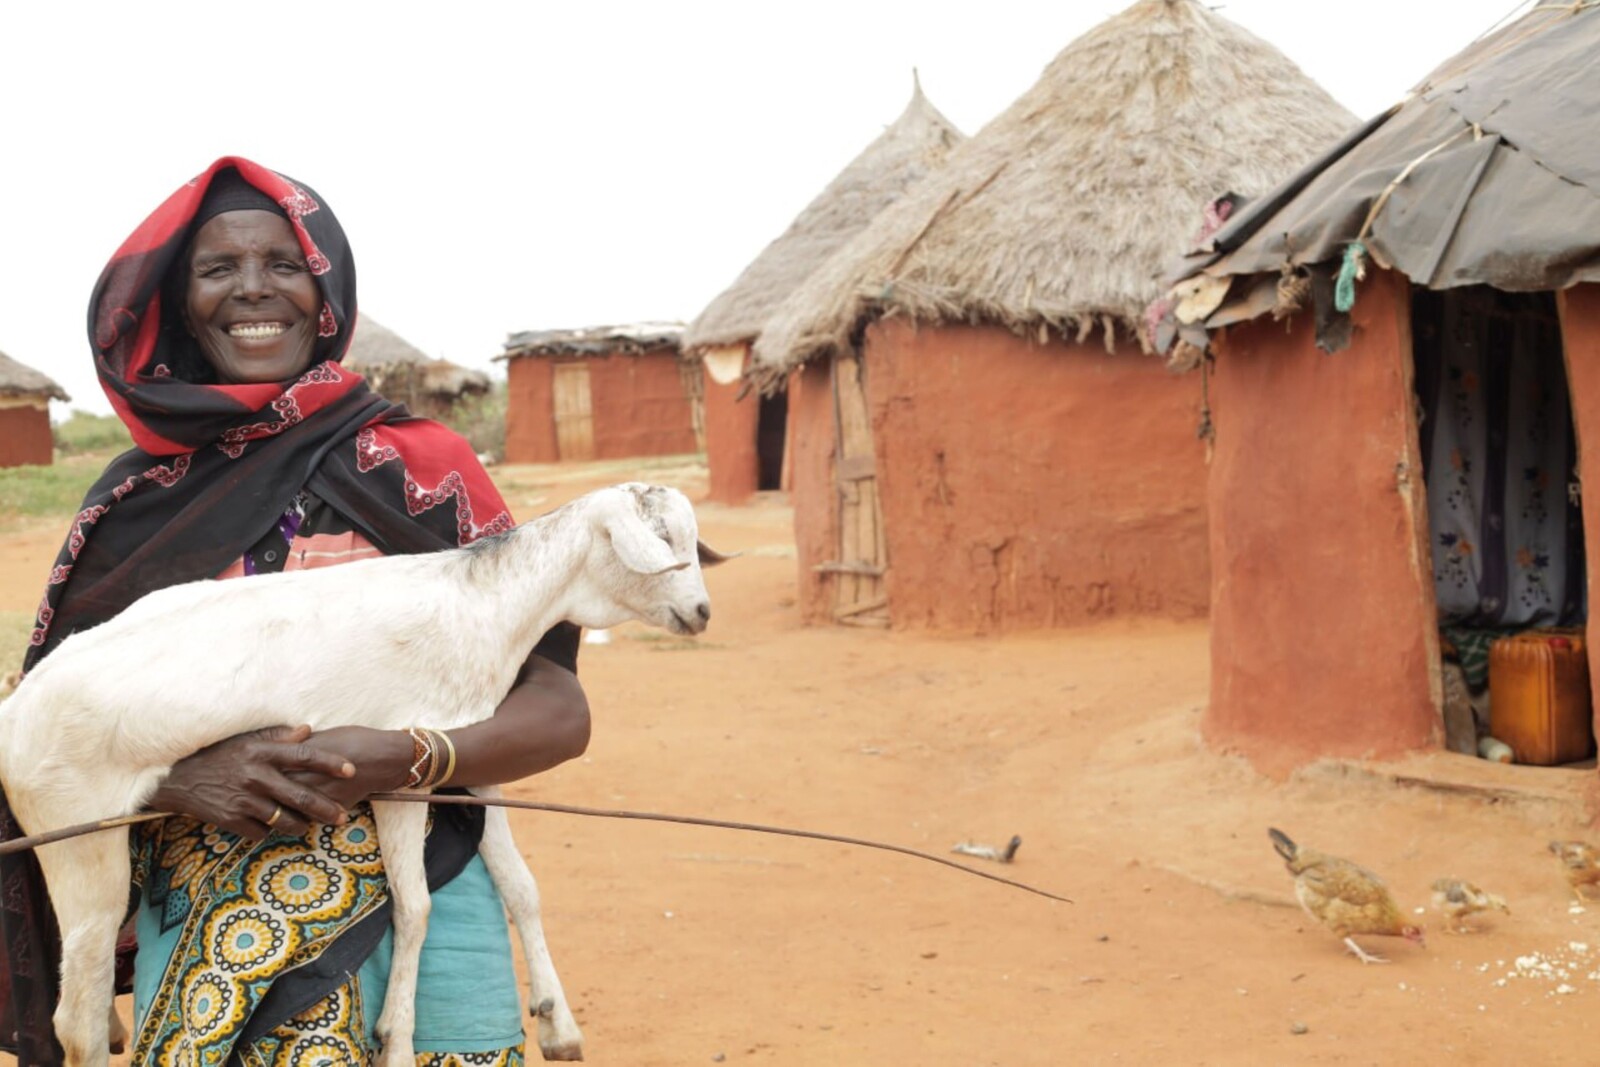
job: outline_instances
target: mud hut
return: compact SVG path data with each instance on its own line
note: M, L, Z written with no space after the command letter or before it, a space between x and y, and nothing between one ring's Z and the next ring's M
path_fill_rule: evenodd
M751 347L780 302L884 209L941 162L963 136L925 97L918 83L904 112L851 162L740 275L732 285L716 297L689 326L684 336L685 353L704 365L705 431L710 483L709 499L737 504L759 490L781 488L785 463L788 398L781 389L759 393L748 390L745 380Z
M518 464L679 454L698 451L695 396L700 370L682 360L680 343L684 329L681 323L643 323L564 330L525 331L511 335L497 359L507 362L506 460Z
M359 319L349 350L343 362L366 378L373 389L388 399L405 405L417 414L436 419L447 418L456 403L464 397L485 395L491 390L491 379L482 371L463 367L449 361L430 357L364 313Z
M1225 190L1261 194L1341 135L1355 119L1274 48L1193 0L1142 0L1068 45L1028 91L808 279L765 325L755 347L755 373L768 391L787 385L794 431L793 488L804 613L811 620L892 620L895 625L971 630L1072 625L1116 615L1202 616L1209 598L1203 449L1195 436L1201 396L1196 382L1172 376L1146 350L1142 315L1207 202Z
M0 467L51 464L53 455L53 441L48 408L50 399L66 402L71 398L58 384L43 374L0 352Z
M1584 561L1600 557L1600 509L1585 507L1579 443L1600 440L1600 148L1600 84L1590 73L1600 46L1600 8L1538 8L1442 65L1399 104L1358 129L1256 204L1245 208L1190 262L1180 286L1179 343L1191 358L1206 348L1216 447L1209 474L1213 563L1212 698L1203 723L1209 739L1285 765L1321 756L1389 755L1442 743L1441 630L1470 673L1486 641L1509 630L1584 621L1592 581Z

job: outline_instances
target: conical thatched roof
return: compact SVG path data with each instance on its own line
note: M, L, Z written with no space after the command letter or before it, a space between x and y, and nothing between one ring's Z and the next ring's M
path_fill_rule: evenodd
M482 371L464 367L443 359L434 359L367 315L361 314L348 351L342 363L368 379L373 388L391 399L414 400L416 394L443 396L488 392L491 384L489 376Z
M1026 93L950 156L945 165L872 222L849 246L805 282L766 325L755 349L759 372L768 379L821 353L844 346L862 318L897 311L925 321L994 322L1024 333L1047 327L1083 338L1095 327L1137 337L1143 309L1160 294L1162 275L1201 224L1203 206L1226 191L1253 197L1269 189L1346 131L1356 119L1273 47L1194 0L1142 0L1067 46Z
M343 362L358 372L399 363L426 363L432 358L366 314L360 314L349 349Z
M0 352L0 396L11 395L42 396L65 402L70 400L69 395L54 381L45 375L19 362Z
M717 346L749 343L755 339L778 304L809 275L903 193L941 163L963 136L926 98L918 85L902 115L866 148L801 212L782 235L769 244L728 289L715 298L686 329L682 343L686 352Z

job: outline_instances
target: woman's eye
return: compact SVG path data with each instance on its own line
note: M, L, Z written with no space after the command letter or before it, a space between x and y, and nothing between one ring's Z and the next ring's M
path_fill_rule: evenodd
M280 273L291 274L304 272L307 268L306 264L302 262L290 261L280 261L274 265L274 269Z
M226 265L222 264L214 264L200 269L199 275L204 278L216 278L224 276L228 273L230 268Z

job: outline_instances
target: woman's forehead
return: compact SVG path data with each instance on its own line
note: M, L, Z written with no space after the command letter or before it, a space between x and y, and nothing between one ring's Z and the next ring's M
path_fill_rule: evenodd
M234 254L258 250L300 249L298 239L288 220L275 213L262 210L239 210L219 214L205 222L195 234L192 245L194 255Z

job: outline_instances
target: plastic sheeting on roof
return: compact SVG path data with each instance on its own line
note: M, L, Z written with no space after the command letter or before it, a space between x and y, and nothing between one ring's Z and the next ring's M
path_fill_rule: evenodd
M1377 264L1399 270L1415 283L1435 290L1482 283L1509 291L1551 290L1600 279L1600 84L1594 63L1600 55L1600 2L1538 8L1446 62L1404 102L1355 131L1278 189L1245 208L1217 233L1210 247L1186 259L1181 277L1278 274L1285 266L1305 267L1341 259L1349 243L1359 238ZM1236 320L1259 285L1234 284L1233 295L1205 320L1211 327Z

